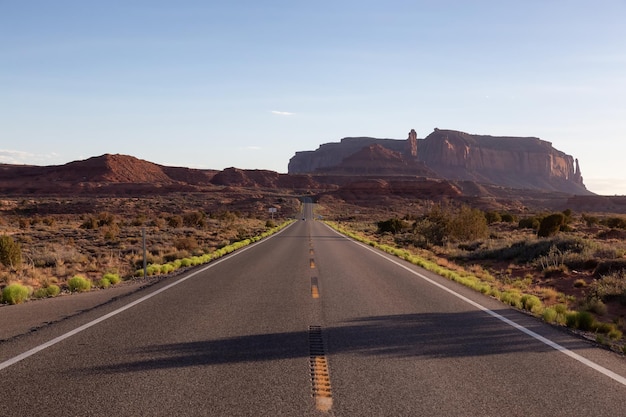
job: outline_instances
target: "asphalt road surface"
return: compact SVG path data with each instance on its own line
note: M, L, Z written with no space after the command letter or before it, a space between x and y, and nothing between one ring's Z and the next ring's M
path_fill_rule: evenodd
M618 416L626 414L626 367L624 359L437 276L338 235L321 222L313 220L312 205L306 204L301 218L281 233L205 266L99 308L0 344L0 416L533 416Z

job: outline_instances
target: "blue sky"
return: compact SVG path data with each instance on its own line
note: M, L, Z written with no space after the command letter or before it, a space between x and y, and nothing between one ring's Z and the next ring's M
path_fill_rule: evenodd
M0 162L45 165L60 164L106 153L123 153L164 165L219 169L232 166L286 172L288 161L296 151L316 149L320 144L355 135L404 139L413 127L422 139L436 127L480 134L539 137L579 160L587 188L599 194L626 194L626 26L626 0L428 1L200 1L186 0L30 1L0 0Z

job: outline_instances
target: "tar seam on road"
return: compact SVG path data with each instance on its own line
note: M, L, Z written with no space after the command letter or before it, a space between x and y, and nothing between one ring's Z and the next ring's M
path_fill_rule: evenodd
M331 228L327 226L330 230L369 251L404 269L414 275L439 288L495 318L554 349L587 366L595 370L621 384L626 386L626 378L594 362L539 334L511 320L464 296L454 291L399 262L390 258L385 254L359 242L350 239Z
M263 243L287 230L291 224L275 234L246 247L240 249L234 252L229 256L209 263L209 264L170 284L105 315L100 317L77 328L29 350L21 354L0 363L0 371L21 361L43 350L75 335L106 320L123 312L177 285L182 283L191 278L203 272L248 250Z
M310 370L312 389L312 394L315 400L316 408L321 411L328 412L332 407L333 402L332 397L331 386L327 360L323 340L321 326L311 325L309 329Z

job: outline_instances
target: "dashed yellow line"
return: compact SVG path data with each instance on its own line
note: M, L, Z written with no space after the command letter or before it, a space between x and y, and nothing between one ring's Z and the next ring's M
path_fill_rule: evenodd
M315 261L312 257L310 260L310 268L313 269L315 268Z
M319 289L317 285L313 284L311 287L311 294L313 299L317 299L320 297L319 293Z

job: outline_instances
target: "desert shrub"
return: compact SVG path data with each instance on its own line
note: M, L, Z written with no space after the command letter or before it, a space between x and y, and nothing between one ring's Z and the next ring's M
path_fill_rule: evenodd
M576 279L573 284L574 287L577 288L582 288L586 287L587 284L585 280L583 279Z
M501 216L501 221L508 223L513 223L515 220L516 222L516 217L513 215L509 213L502 213Z
M521 303L521 294L515 291L506 291L501 293L501 295L500 300L504 303L510 305L514 307L521 308L522 304Z
M98 217L97 222L99 227L104 226L111 226L116 223L115 222L115 216L112 214L108 212L102 212L98 214Z
M596 297L591 297L587 299L583 305L584 310L594 313L598 315L605 315L607 312L607 307L604 302L600 299Z
M174 241L174 246L175 246L177 250L183 250L192 251L198 248L198 243L195 237L191 236L187 237L185 237L179 238Z
M143 226L147 219L147 218L145 214L139 214L131 221L131 225L137 227Z
M620 301L622 304L626 304L626 274L622 271L620 271L603 276L599 279L592 282L589 289L589 296L597 298L605 302L616 300Z
M98 282L98 287L105 289L110 287L111 286L111 282L106 278L101 278Z
M578 326L578 312L573 311L569 311L565 313L565 323L567 327L572 328L577 328Z
M547 307L549 308L544 309L542 315L542 319L548 323L554 323L557 319L558 314L557 313L555 309L551 307Z
M621 217L610 217L604 219L600 221L600 223L610 228L615 229L626 229L626 219L625 219Z
M107 224L102 227L102 234L105 240L109 241L116 240L120 233L120 228L117 223L113 223L111 224Z
M17 267L21 264L22 260L22 255L21 248L19 243L15 242L11 236L6 235L2 235L0 238L0 263L6 266L13 268Z
M378 222L377 225L378 229L378 233L390 233L394 234L398 233L404 229L408 228L409 225L404 221L400 219L396 218L392 218L387 220Z
M442 245L448 240L465 241L477 240L487 237L489 232L486 218L483 212L477 209L473 209L468 206L463 206L457 209L440 205L435 205L430 212L416 220L413 226L413 230L415 237L413 244L420 247L427 247L432 244L437 245Z
M115 273L107 273L103 275L103 279L107 279L110 283L111 285L115 285L122 281L119 275L120 274Z
M536 230L539 228L540 224L541 218L537 217L529 217L527 218L523 218L519 220L518 224L518 228L521 229L531 229Z
M545 217L541 220L537 234L540 237L547 237L555 235L565 223L566 217L563 213L554 213Z
M615 328L612 328L608 333L609 338L613 340L619 340L622 338L623 334L623 332Z
M585 247L584 243L579 239L569 238L567 239L559 238L548 239L522 240L512 243L504 241L501 247L487 247L463 256L471 260L478 259L486 259L509 260L519 263L528 263L535 262L537 266L543 269L549 266L558 266L562 264L576 253L583 251ZM541 266L542 261L545 266Z
M466 206L462 206L457 212L452 215L448 224L447 229L449 237L461 241L466 241L479 239L487 237L489 232L486 219L482 211Z
M617 259L613 260L609 260L600 262L597 266L594 271L594 275L599 276L609 275L614 274L621 274L626 273L626 259Z
M590 312L586 311L581 311L583 312L578 312L577 317L577 328L584 331L589 331L594 329L596 322L594 316Z
M90 280L80 275L76 275L68 280L67 284L70 291L73 292L82 292L87 291L91 289L92 284Z
M207 226L206 214L201 211L192 211L183 214L183 225L188 227L203 228Z
M586 225L589 227L599 224L600 221L598 217L587 215L583 213L582 216L582 218Z
M34 291L32 296L37 299L46 298L48 297L48 293L46 289L47 288L39 288Z
M60 288L58 285L54 284L50 284L45 288L49 297L56 297L60 292Z
M271 229L276 227L276 223L272 220L267 220L265 224L265 228Z
M178 251L178 250L173 252L167 253L162 256L164 262L170 262L190 256L189 255L189 251L185 250L182 250Z
M183 226L183 218L179 215L175 215L167 218L167 223L169 227L174 228L179 228Z
M488 211L484 213L484 214L486 221L489 224L497 223L502 221L502 217L501 217L500 213L493 211Z
M44 298L53 297L57 296L60 292L60 290L59 286L54 284L50 284L50 285L40 288L34 291L33 296L35 298Z
M525 294L521 297L520 301L523 309L534 313L538 313L543 309L543 305L540 299L533 295Z
M80 228L88 230L96 229L98 226L98 220L92 216L88 216L83 222L80 227Z
M29 296L29 291L28 287L18 283L14 283L5 287L2 291L2 301L11 305L23 303Z
M192 266L192 259L188 258L184 258L182 259L181 260L181 267L187 267Z

